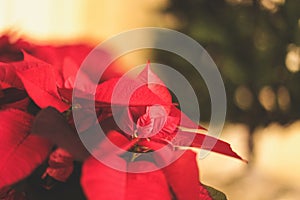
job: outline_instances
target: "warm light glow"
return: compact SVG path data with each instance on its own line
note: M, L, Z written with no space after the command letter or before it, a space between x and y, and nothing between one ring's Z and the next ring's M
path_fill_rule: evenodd
M288 109L290 105L290 96L289 92L286 87L282 86L278 89L277 93L278 99L278 104L280 109L284 111L288 110Z
M297 46L293 44L290 44L288 48L288 53L287 53L285 62L286 66L289 71L294 73L299 71L300 69L300 47Z
M53 40L67 42L73 39L84 38L91 38L98 42L122 31L134 28L149 26L156 26L163 23L161 9L167 5L167 0L115 0L105 1L91 0L87 1L83 0L45 0L41 1L31 0L0 0L0 32L6 30L12 30L36 40Z
M268 86L266 86L262 88L259 93L259 100L261 104L266 110L270 111L274 109L275 107L275 102L276 104L275 98L275 94L272 88Z
M272 12L276 12L278 10L278 6L283 5L285 2L285 0L261 0L260 2L263 8L264 8Z
M250 108L252 104L253 100L253 96L250 90L245 86L240 86L236 89L234 97L235 102L240 109L246 110Z
M257 130L255 135L256 151L256 161L257 165L265 175L271 176L276 180L282 182L288 183L294 186L299 188L300 184L298 180L300 180L300 174L296 173L300 166L300 160L298 159L300 154L300 136L299 132L300 124L300 120L288 126L281 126L278 124L274 123L263 129Z
M5 9L5 15L0 17L3 18L0 29L11 29L23 35L23 34L28 35L32 38L36 39L44 40L56 38L60 41L60 38L68 38L76 36L81 34L82 22L80 12L81 14L82 3L84 2L77 0L66 0L60 1L58 0L46 1L26 0L28 1L17 0L13 0L9 1L1 1L1 8Z

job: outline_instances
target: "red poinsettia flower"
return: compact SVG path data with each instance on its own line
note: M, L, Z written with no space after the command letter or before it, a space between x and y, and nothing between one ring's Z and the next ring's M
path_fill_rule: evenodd
M119 163L123 163L123 171L130 171L135 168L144 170L151 165L156 166L157 170L145 173L129 173L122 172L112 169L94 158L89 158L85 163L83 168L82 185L89 199L199 199L211 199L207 191L199 182L198 178L199 176L195 153L188 151L182 153L183 150L175 148L179 146L185 147L190 146L210 150L240 159L242 158L230 149L229 144L215 138L201 134L194 134L194 139L191 141L191 133L179 129L179 125L192 129L203 129L191 121L172 104L168 98L166 103L156 95L154 84L149 87L149 79L157 79L150 70L148 65L134 80L125 80L119 86L121 91L130 92L130 87L135 88L134 84L140 85L141 82L146 84L134 91L129 102L130 109L120 115L120 122L106 135L110 140L121 148L125 148L139 155L138 161L124 159L121 155L107 154L111 150L105 150L108 146L105 141L99 145L103 159L114 159ZM96 94L96 100L108 103L113 97L113 93L119 80L110 80L98 87L99 93ZM153 157L153 161L149 161L149 158L144 158L143 153L159 150L166 145L170 145L169 152ZM128 99L125 93L121 94L115 91L118 95L117 100L110 103L120 105ZM160 169L161 163L170 161L177 154L182 154L178 159L166 166ZM166 88L160 91L160 96L169 96L163 93L169 93ZM116 177L118 184L115 184L110 177ZM120 193L115 192L115 185ZM209 142L203 143L205 138ZM161 193L161 196L154 196ZM102 185L98 188L96 185ZM156 106L160 104L164 106ZM110 88L104 89L109 86Z
M108 139L96 137L98 133L94 133L94 153L104 160L114 160L121 171L115 169L99 161L93 157L89 157L83 164L82 185L88 199L196 199L211 199L207 191L198 180L199 175L195 152L185 151L177 147L198 147L241 159L230 147L226 142L217 139L206 135L184 131L188 129L204 129L194 123L177 108L172 104L171 99L163 100L155 94L157 87L153 84L148 84L150 79L157 79L148 67L135 79L126 79L119 85L121 79L112 79L99 85L95 96L96 106L107 109L107 105L117 106L117 115L108 114L104 112L105 117L100 115L98 119ZM85 160L88 154L74 131L66 123L62 116L52 108L47 108L39 113L35 121L33 131L38 134L43 135L66 149L76 158ZM157 151L167 146L165 153L149 157L147 153ZM160 96L171 96L164 86L160 85ZM129 110L125 106L131 89L142 84L143 86L137 88L131 95L129 99ZM132 173L136 169L153 169L149 172ZM111 146L110 141L121 149L116 151ZM124 93L119 93L115 91L117 86ZM126 150L133 153L129 158L126 154ZM116 92L118 98L113 98L114 92ZM46 131L44 127L54 127ZM210 142L203 144L204 139ZM86 134L84 131L78 134ZM66 133L61 136L61 132Z
M8 52L0 57L0 94L1 140L0 150L3 156L0 160L0 188L15 183L29 175L47 156L53 144L57 145L58 149L51 153L48 167L44 176L50 176L59 181L65 181L73 171L73 159L84 161L82 180L82 186L89 199L195 199L211 199L207 191L198 180L199 174L196 162L196 154L190 151L184 151L179 147L198 147L240 159L227 143L209 136L192 132L190 130L204 130L181 112L172 102L171 95L158 77L150 71L149 66L135 79L113 78L99 85L92 71L85 71L86 77L85 82L98 85L95 96L97 115L98 119L92 121L89 116L94 114L94 108L89 107L90 96L94 96L88 88L84 87L73 88L76 74L82 61L89 49L84 46L75 46L57 47L32 45L21 40L12 45L4 36L0 40L0 51ZM122 167L121 171L112 168L90 156L77 135L90 133L100 123L108 139L101 137L97 137L97 131L92 136L96 139L90 141L94 148L93 152L104 159L118 161L118 166ZM76 133L71 113L75 109L79 109L81 121ZM42 111L36 116L33 124L33 113L28 110L31 101L35 103ZM74 90L80 90L79 105L72 105L71 95ZM15 168L16 163L21 163L25 166L19 170ZM120 150L112 149L109 140ZM165 149L164 153L150 154L152 152L160 152L161 149ZM132 173L142 169L150 172ZM43 139L30 133L39 134L47 139ZM82 54L76 53L76 49L82 49ZM131 152L129 158L127 152Z

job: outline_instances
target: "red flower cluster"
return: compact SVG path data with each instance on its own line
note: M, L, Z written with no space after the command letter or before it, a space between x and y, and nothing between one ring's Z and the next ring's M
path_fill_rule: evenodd
M44 160L48 159L48 167L42 178L50 177L61 182L65 182L73 171L73 159L83 162L81 182L84 191L88 199L128 199L132 200L143 199L168 199L189 200L212 199L207 191L199 181L199 175L195 153L179 147L197 147L241 159L225 142L206 135L191 133L184 129L204 129L194 123L173 104L170 93L156 75L152 73L148 65L135 79L112 78L100 83L96 82L90 78L93 74L92 70L86 72L86 81L97 85L96 94L91 94L88 88L77 88L81 94L79 98L83 103L79 105L72 105L72 95L76 75L83 60L91 50L89 46L81 45L63 46L59 47L34 45L20 40L12 44L7 36L2 36L0 42L0 188L6 188L29 176ZM123 170L117 170L99 161L88 152L82 144L78 135L92 130L100 123L107 139L123 151L114 152L109 146L108 140L100 139L95 142L93 153L100 155L104 159L114 159ZM88 118L94 109L85 106L85 96L95 95L97 121ZM82 116L80 127L75 128L72 113L75 109L80 109ZM126 101L129 89L141 83L144 85L135 90L129 100L129 109L126 109ZM149 157L147 153L156 151L167 146L166 153ZM117 112L120 118L115 121L111 108L114 104L118 106ZM114 92L117 86L121 93L117 93L118 97L114 99ZM102 51L103 59L107 58L108 54ZM147 84L153 80L162 84ZM142 169L150 172L133 173ZM130 158L126 157L126 151L131 152ZM160 164L167 163L174 160L160 168ZM204 143L204 139L209 142ZM178 155L178 159L173 158Z

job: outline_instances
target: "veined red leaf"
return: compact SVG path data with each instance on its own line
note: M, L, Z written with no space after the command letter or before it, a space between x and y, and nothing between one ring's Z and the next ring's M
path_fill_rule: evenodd
M193 152L188 150L182 154L181 157L174 162L162 169L172 189L176 196L176 200L200 200L199 191L199 176L198 167L196 161L196 154Z
M51 147L50 143L46 140L35 135L30 134L30 128L33 117L25 112L13 109L0 110L0 151L1 155L0 160L0 188L4 186L10 185L14 183L19 181L29 175L36 167L42 163L47 156Z
M176 139L172 141L173 144L178 146L191 147L195 147L203 149L208 150L228 156L239 159L245 162L248 162L243 159L235 152L232 149L230 145L226 142L211 136L200 133L181 130L180 127L177 131ZM195 123L190 119L182 112L174 106L171 111L172 115L176 116L180 115L181 120L179 125L185 128L193 130L205 130L204 128L200 126Z
M195 137L191 145L189 146L194 147L196 147L207 150L222 154L228 156L242 160L242 161L247 163L248 161L244 159L235 152L234 152L229 143L207 135L197 133L196 132ZM183 134L188 134L190 133L186 133L180 132Z
M55 78L53 72L50 67L49 65L41 65L41 66L28 69L23 71L19 71L18 74L24 85L28 94L39 107L44 108L50 106L54 107L61 112L67 110L70 106L62 101L59 95L57 90Z
M164 175L162 171L158 170L153 172L143 173L126 173L125 171L127 167L132 171L137 170L148 170L145 168L153 169L154 164L146 161L130 162L127 165L126 161L121 158L117 156L113 158L119 163L119 167L123 166L122 171L117 170L105 165L99 161L92 157L86 160L83 166L81 182L83 188L88 199L93 200L103 199L110 200L137 200L141 199L150 200L170 200L171 196L169 190L169 188Z
M171 95L168 90L165 86L163 82L150 70L150 63L148 63L144 70L139 74L134 79L129 77L115 78L109 80L104 82L98 86L95 98L96 102L97 101L119 105L127 105L128 102L130 106L136 106L159 105L172 105ZM112 95L115 91L118 95L118 98Z
M95 96L95 100L99 102L116 105L127 105L129 100L129 106L136 106L159 105L169 105L171 104L166 102L153 93L146 85L139 87L140 84L136 81L127 77L121 79L119 78L114 78L104 82L98 85L97 90ZM113 98L113 93L117 93L118 97L114 96ZM133 94L130 96L128 95Z
M162 99L167 103L172 104L172 97L169 91L161 79L154 73L152 71L150 68L150 62L149 60L146 66L141 73L137 76L136 80L141 82L147 84L147 86L151 91ZM169 106L165 106L166 112L168 113L170 112L170 108Z
M14 87L22 89L24 88L23 84L19 77L17 73L17 71L24 71L29 69L32 68L45 65L46 66L47 64L40 60L32 56L24 51L19 51L22 55L23 59L22 61L15 61L8 63L0 63L0 88Z
M121 158L116 156L114 159L117 160L120 167L123 166L123 171L119 171L115 169L109 167L99 161L93 157L88 158L83 165L82 171L81 184L86 195L89 200L98 200L102 199L109 200L125 200L126 191L127 187L126 188L127 177L125 172L126 168L126 161Z
M171 200L171 192L170 194L168 183L164 174L158 167L156 167L154 163L146 161L139 161L135 162L128 162L128 169L131 171L138 171L150 169L152 170L156 168L158 170L149 172L141 173L127 173L126 197L125 199L128 200Z

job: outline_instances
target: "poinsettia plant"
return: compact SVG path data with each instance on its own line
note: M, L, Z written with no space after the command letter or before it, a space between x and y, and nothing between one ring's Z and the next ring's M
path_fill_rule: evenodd
M34 45L21 40L11 44L8 36L2 36L0 40L0 148L1 155L0 162L0 199L28 199L23 191L15 192L15 186L32 175L36 169L42 165L46 166L40 175L41 183L46 190L55 190L55 183L67 184L74 171L74 164L80 168L80 183L84 193L84 198L93 200L100 199L131 199L163 199L194 200L227 199L218 192L219 197L214 196L215 190L202 184L199 180L199 172L196 160L196 154L187 148L194 147L209 150L243 160L240 156L233 151L228 143L213 137L197 132L206 130L192 121L173 103L170 93L163 83L150 69L149 63L137 77L133 78L115 77L116 73L103 82L98 83L93 76L93 71L85 71L85 82L96 85L95 93L87 87L74 87L75 78L83 60L91 50L89 46L75 45L59 47ZM93 145L92 151L87 151L79 136L91 134ZM81 95L76 96L80 103L72 104L72 96L74 89ZM94 96L95 108L87 106L90 99L85 97ZM106 137L99 137L96 127L100 125ZM76 125L73 116L74 112L79 113L80 123ZM109 165L104 161L112 161L117 163L118 169ZM130 93L130 89L140 85L137 89ZM109 54L103 53L103 59ZM96 120L91 116L95 115L96 110ZM112 144L118 148L111 148ZM117 90L122 92L113 93Z

